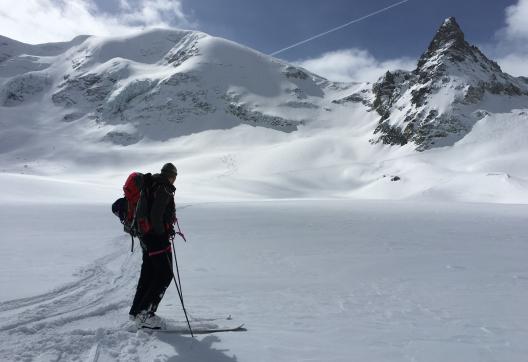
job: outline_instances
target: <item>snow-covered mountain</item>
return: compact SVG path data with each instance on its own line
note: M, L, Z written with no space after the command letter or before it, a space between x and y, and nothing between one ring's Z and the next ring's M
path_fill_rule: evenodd
M101 140L123 145L133 144L145 137L156 141L211 129L227 129L243 123L289 132L297 130L299 125L315 120L325 119L323 110L331 113L336 104L345 105L350 102L360 102L381 115L372 140L394 145L403 145L412 141L420 151L435 146L451 145L465 136L476 122L490 113L505 112L528 105L528 78L516 78L502 72L498 64L488 58L476 47L469 44L455 19L449 17L441 26L413 72L389 71L373 85L342 84L330 82L305 70L288 64L232 42L199 32L157 29L127 37L103 38L80 36L70 42L38 45L33 46L0 37L0 100L3 110L38 104L42 108L52 104L56 116L47 122L46 127L54 123L92 120L98 125L110 125Z
M218 197L222 199L264 197L438 198L471 201L523 202L528 199L528 171L525 166L528 149L528 83L526 78L510 77L475 47L468 44L455 20L451 17L443 23L413 72L390 70L375 83L338 83L329 81L306 70L227 40L194 31L155 29L129 36L113 37L80 36L69 42L35 45L24 44L7 38L0 38L0 179L4 184L38 185L43 191L39 196L61 190L60 195L93 194L93 185L118 190L124 175L133 170L157 170L162 159L176 162L185 176L179 181L183 194L192 198ZM11 188L6 198L26 197L21 189ZM36 181L20 174L45 177ZM106 200L109 192L103 191L99 199Z
M464 38L464 34L454 18L448 18L441 26L426 51L419 60L416 69L411 72L402 71L392 72L388 71L373 87L374 99L372 106L380 114L381 118L375 132L374 140L393 145L403 145L410 142L415 144L418 150L453 144L467 135L477 121L492 113L502 113L528 106L528 78L515 78L503 72L497 63L489 59L476 47L469 44Z
M145 137L155 140L161 140L211 129L231 128L242 123L272 128L287 132L295 131L298 125L314 117L324 102L325 91L331 83L308 72L229 41L198 32L158 29L127 37L109 38L79 37L68 43L31 46L3 38L0 49L1 105L10 108L25 107L32 104L51 105L55 108L56 117L48 123L67 122L90 119L99 125L113 125L102 140L125 145L135 143Z

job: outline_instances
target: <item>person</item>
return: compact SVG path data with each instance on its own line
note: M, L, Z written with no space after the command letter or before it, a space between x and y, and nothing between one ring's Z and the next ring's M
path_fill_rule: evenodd
M148 203L150 208L150 218L151 230L139 239L142 249L142 263L140 275L136 291L129 314L130 319L137 323L138 327L143 328L160 329L163 325L163 321L155 313L173 277L172 260L172 252L170 238L174 236L174 224L176 220L174 196L176 189L174 185L177 175L177 168L171 163L167 163L161 168L161 173L152 175L149 191Z

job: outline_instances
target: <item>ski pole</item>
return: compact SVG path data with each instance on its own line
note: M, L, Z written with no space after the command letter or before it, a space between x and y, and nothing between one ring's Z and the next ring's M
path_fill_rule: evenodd
M171 265L172 264L170 259L168 255L167 254L167 259L169 263L169 267L171 272L172 278L176 287L184 313L188 327L192 337L194 338L194 334L191 327L188 317L188 316L184 303L180 288L177 281L172 268Z
M179 284L180 297L183 299L182 283L181 284L179 269L178 264L175 247L174 243L174 239L172 239L172 245L174 257L176 271L177 273L178 284Z
M175 265L176 269L177 283L177 288L180 299L182 302L183 304L183 296L182 285L180 277L179 269L178 264L175 247L174 242L174 237L171 238L171 239L174 256Z
M175 217L175 222L178 228L178 232L174 232L170 239L171 240L175 263L179 288L180 296L183 300L182 287L179 270L174 242L175 235L179 235L184 241L185 242L187 242L185 236L181 230L177 217Z

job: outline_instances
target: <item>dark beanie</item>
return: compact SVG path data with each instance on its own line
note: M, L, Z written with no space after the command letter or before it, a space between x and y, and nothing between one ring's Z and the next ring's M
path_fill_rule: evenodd
M162 166L161 173L167 176L172 177L178 176L177 175L177 168L171 163L166 163L166 164Z

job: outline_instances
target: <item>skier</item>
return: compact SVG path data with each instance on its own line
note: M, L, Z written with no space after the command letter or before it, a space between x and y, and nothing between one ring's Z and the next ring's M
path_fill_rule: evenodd
M134 299L129 314L129 318L136 323L139 328L160 329L163 325L161 318L155 314L156 310L173 278L172 263L172 252L170 239L175 236L174 225L176 221L174 195L176 189L173 185L177 176L177 168L171 163L167 163L161 168L161 173L152 175L152 181L149 192L150 222L152 229L139 240L143 251L141 271Z

